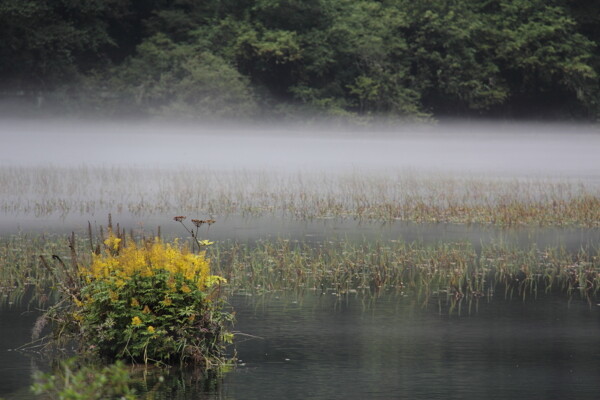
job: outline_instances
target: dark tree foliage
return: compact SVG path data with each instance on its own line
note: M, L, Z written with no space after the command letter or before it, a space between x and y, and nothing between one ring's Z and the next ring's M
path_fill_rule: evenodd
M471 116L596 118L600 115L598 73L600 69L600 2L589 0L245 0L0 0L0 94L68 92L62 99L109 113L127 106L129 112L196 115L260 115L309 110L331 115L373 117Z
M85 71L97 63L103 61L103 51L115 43L107 31L107 19L119 6L119 1L93 2L70 0L42 1L3 0L0 5L0 75L3 85L13 85L19 88L36 88L45 89L53 87L56 83L68 79L80 71Z

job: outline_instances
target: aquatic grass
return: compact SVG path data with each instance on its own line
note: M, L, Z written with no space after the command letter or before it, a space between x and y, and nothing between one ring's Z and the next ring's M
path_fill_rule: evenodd
M211 252L218 273L226 277L233 292L254 293L265 293L281 291L293 291L299 293L314 291L324 294L357 294L373 296L389 291L405 296L412 296L424 303L437 296L458 299L465 297L492 297L501 289L505 297L520 296L537 296L539 291L563 293L568 296L578 295L590 302L596 297L599 289L600 267L597 250L581 250L574 254L559 248L539 249L535 246L525 249L497 244L484 246L478 251L469 243L440 243L432 246L420 243L327 241L319 244L292 242L288 240L260 242L250 245L235 243L217 245Z
M48 296L52 296L52 288L56 287L56 276L62 276L59 272L55 274L43 267L40 258L45 256L48 260L55 256L61 259L69 260L71 255L63 250L68 248L69 238L63 235L46 234L40 235L16 234L0 237L0 294L2 298L0 305L10 305L14 303L22 304L26 300L34 302L39 305L54 301Z
M218 242L207 248L207 257L211 259L212 273L227 278L228 284L224 289L229 294L265 294L282 292L317 293L338 296L352 294L368 297L390 292L401 296L414 297L424 304L441 297L448 299L508 297L534 297L544 293L561 293L567 297L577 296L593 302L600 289L600 261L598 249L589 247L572 252L560 247L539 248L534 245L524 248L504 243L483 244L477 247L465 242L426 244L419 242L389 241L353 241L345 239L315 242L302 242L285 239L274 239L247 243L228 241ZM36 246L56 253L46 253L49 260L53 254L60 257L66 264L70 263L69 237L54 235L34 238L14 236L6 239L4 251L14 243L23 246L22 252L10 253L12 258L0 257L0 287L12 287L13 296L28 288L37 302L42 298L47 303L57 298L57 281L36 258ZM87 238L75 238L74 245L80 255L79 262L90 262L90 258L83 258L95 245Z
M463 174L459 176L401 170L394 171L337 173L295 172L275 172L240 170L224 171L186 167L167 169L124 167L4 167L0 168L0 211L9 215L58 216L101 214L107 212L132 214L137 216L184 213L198 215L241 215L250 216L273 215L298 219L341 218L387 221L441 222L491 224L503 226L567 226L600 227L600 187L592 182L585 183L546 178L509 178Z

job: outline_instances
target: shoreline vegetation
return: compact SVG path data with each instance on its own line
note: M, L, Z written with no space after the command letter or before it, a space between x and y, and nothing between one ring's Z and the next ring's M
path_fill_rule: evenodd
M55 166L33 167L13 167L1 166L0 171L0 212L11 216L61 217L107 213L127 213L139 217L170 214L211 215L273 216L303 220L338 218L387 222L395 221L495 225L503 227L526 226L544 226L600 228L600 188L597 184L557 179L485 177L400 171L383 174L371 173L317 173L305 172L287 173L242 170L223 171L204 168L145 169L132 167L59 167Z

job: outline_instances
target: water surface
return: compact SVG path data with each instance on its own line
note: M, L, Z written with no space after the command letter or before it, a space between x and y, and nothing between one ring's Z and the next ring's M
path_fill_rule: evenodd
M325 240L374 241L390 241L417 242L425 244L433 244L445 242L470 242L476 249L485 244L499 243L526 248L536 245L540 248L564 246L568 251L576 251L583 247L596 247L600 241L600 229L595 228L557 227L525 227L505 228L496 226L473 224L427 223L416 223L403 221L381 222L339 218L304 220L271 216L247 217L234 215L218 218L216 223L209 228L203 227L198 236L218 242L224 241L253 242L262 240L286 239L307 243L319 243ZM0 235L22 234L37 235L48 233L67 235L73 232L83 237L88 237L88 221L91 225L94 233L98 233L101 227L107 228L108 213L86 216L73 214L65 217L54 215L40 217L0 213ZM160 226L161 235L165 238L186 237L187 233L181 225L173 220L173 215L147 215L139 217L124 213L113 215L113 224L117 223L128 232L141 233L150 236L157 234Z
M469 305L465 303L451 312L446 304L434 303L425 308L408 298L388 296L373 302L354 297L340 298L330 293L325 295L309 294L301 298L281 296L261 297L235 296L230 300L237 312L236 330L258 337L237 336L237 351L241 365L225 376L217 387L207 388L200 385L167 389L161 393L161 398L264 399L388 399L392 398L435 399L522 399L595 398L600 388L600 365L597 361L600 354L597 339L600 332L600 306L577 300L569 301L563 296L547 296L528 300L496 298ZM26 389L35 364L29 356L5 350L24 340L29 332L31 319L14 319L4 311L2 321L12 321L10 330L3 322L0 344L1 396L7 399L29 399Z

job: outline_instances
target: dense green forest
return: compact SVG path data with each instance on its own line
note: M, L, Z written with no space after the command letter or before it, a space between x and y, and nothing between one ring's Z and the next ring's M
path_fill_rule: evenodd
M162 115L180 118L296 118L307 114L344 118L421 118L446 116L471 117L597 119L600 114L599 74L600 70L600 2L596 0L395 0L368 1L350 0L0 0L0 101L6 105L12 100L33 111L110 115Z

